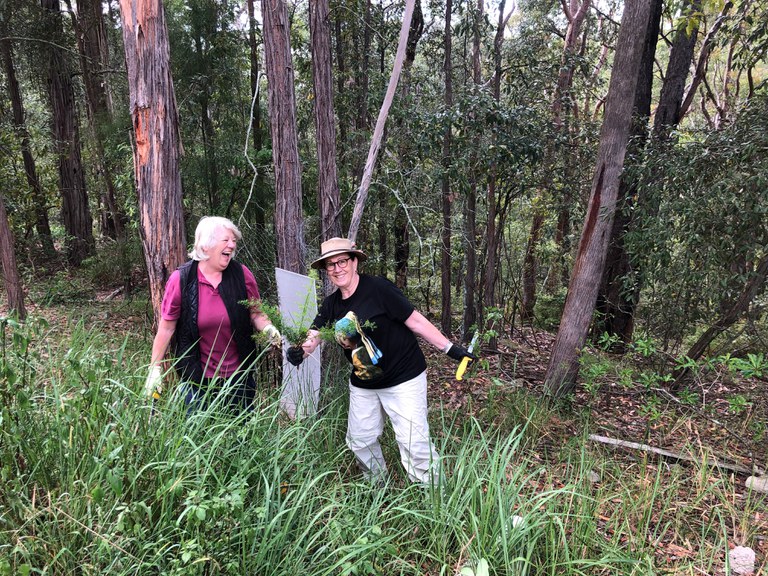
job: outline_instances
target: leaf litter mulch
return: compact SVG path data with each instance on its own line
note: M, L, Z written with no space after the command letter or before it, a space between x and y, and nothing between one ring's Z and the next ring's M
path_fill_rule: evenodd
M700 523L710 516L708 508L719 506L722 502L696 485L702 479L692 478L703 462L720 461L725 468L712 467L706 483L726 482L733 510L742 511L747 500L751 500L749 517L735 517L727 528L730 548L741 545L753 547L757 556L755 574L768 574L768 496L748 492L745 483L748 476L765 473L768 463L768 378L744 378L719 366L690 378L674 393L659 383L649 386L638 381L640 374L649 372L647 358L628 356L624 358L595 351L612 368L587 391L581 382L561 408L550 410L547 422L539 425L538 438L527 456L550 467L549 481L556 477L560 447L593 434L642 445L647 450L618 448L592 442L594 450L603 450L621 468L639 477L653 477L659 467L664 472L689 468L690 483L682 483L678 496L680 504L698 509ZM544 392L544 378L555 334L526 328L516 330L512 338L500 339L496 350L483 349L481 355L487 364L476 367L460 382L455 380L455 365L424 346L430 366L430 403L439 402L448 409L471 413L486 401L503 402L504 395L525 393L535 402L547 402ZM659 565L669 566L669 573L675 573L676 562L696 557L695 546L672 530L668 535L652 543ZM723 554L720 565L701 574L724 574L725 559ZM648 452L649 448L669 452L671 457ZM598 527L606 528L608 518L598 517Z

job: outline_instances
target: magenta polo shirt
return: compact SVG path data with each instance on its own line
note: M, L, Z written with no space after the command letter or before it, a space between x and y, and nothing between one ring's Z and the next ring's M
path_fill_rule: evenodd
M197 320L200 337L200 356L206 377L228 377L236 371L240 362L236 344L233 340L230 322L225 305L218 291L205 277L198 267L197 272L198 278L199 307ZM161 315L164 320L175 321L179 319L181 314L181 300L180 274L178 269L171 274L166 286L161 308ZM260 299L258 288L254 275L246 266L242 266L248 299Z

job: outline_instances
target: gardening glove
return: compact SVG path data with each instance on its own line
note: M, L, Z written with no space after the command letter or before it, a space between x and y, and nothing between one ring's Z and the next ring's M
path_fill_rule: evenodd
M289 347L286 353L286 357L288 361L293 365L297 367L303 362L304 358L304 349L300 346L297 345Z
M282 345L282 337L278 329L272 324L269 324L262 329L262 333L267 337L271 346L275 348L280 348Z
M145 382L144 393L147 398L159 399L162 392L162 370L160 365L153 365L150 370Z
M469 358L469 362L470 364L478 359L474 354L459 344L452 343L446 352L449 357L458 362L460 362L465 358Z

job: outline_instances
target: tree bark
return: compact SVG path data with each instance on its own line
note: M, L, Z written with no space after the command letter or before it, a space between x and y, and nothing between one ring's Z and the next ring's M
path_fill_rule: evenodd
M338 182L335 118L333 104L333 77L331 65L331 37L328 0L310 0L309 5L314 103L314 117L316 133L318 165L318 199L320 214L320 240L324 241L342 235L340 194ZM333 291L334 287L329 277L324 275L323 292L327 295Z
M20 144L25 171L25 176L31 191L35 206L35 227L43 252L52 256L55 252L48 216L48 203L38 177L35 160L31 150L29 134L26 128L25 114L22 97L14 65L11 41L6 38L7 34L5 24L0 22L0 51L2 55L13 113L13 122L17 132L20 136Z
M151 300L156 322L160 317L160 308L165 284L169 276L185 259L186 240L183 215L182 190L179 162L181 148L177 108L169 61L169 45L162 0L121 0L120 4L130 98L129 105L133 130L133 151L136 187L139 205L140 230L148 274Z
M4 199L2 194L0 194L0 249L2 264L3 279L8 299L8 304L10 311L14 312L20 320L26 319L26 311L24 303L24 295L16 261L14 237L11 229L6 210Z
M73 16L74 28L78 43L88 115L96 151L96 173L102 176L104 187L99 199L99 217L101 233L108 237L124 241L125 237L124 225L125 215L118 205L113 173L113 169L105 154L105 130L113 121L113 106L107 71L109 67L109 47L100 0L78 0L77 5L77 15Z
M279 267L300 274L306 273L304 235L304 226L302 214L301 169L298 152L298 145L293 65L290 44L290 28L285 0L262 0L262 8L265 48L265 61L268 81L269 109L275 182L275 234L277 241L277 262Z
M58 0L42 0L41 4L48 15L46 26L50 38L55 39L48 45L48 90L52 113L52 131L57 157L59 177L59 186L62 197L62 220L67 237L65 241L68 262L73 266L79 266L86 257L92 254L95 244L92 229L92 223L81 157L81 148L74 90L72 85L70 67L61 47L64 43L54 41L62 37L63 31L60 6Z
M693 13L701 10L701 0L689 0L683 7L683 14L673 41L667 66L654 118L654 137L665 140L671 129L677 126L682 116L682 104L685 87L691 64L699 28L699 18L691 18ZM691 28L686 24L692 22Z
M317 140L319 198L321 221L321 241L341 235L340 208L340 195L336 159L336 135L333 102L333 78L331 66L331 39L328 0L312 0L309 2L314 102L314 115Z
M485 236L485 256L482 274L482 307L480 315L482 319L486 320L486 309L496 306L495 291L499 269L501 237L501 232L503 228L504 216L499 210L500 201L497 197L497 166L494 160L490 165L487 183L487 218ZM494 73L491 82L493 99L499 104L502 69L502 56L501 51L506 25L512 13L505 14L506 0L500 0L498 9L499 15L493 46ZM497 342L495 337L488 341L488 346L492 348L496 347ZM498 327L485 324L485 329L493 331ZM491 145L495 147L496 139L493 135Z
M452 227L451 217L452 209L452 200L450 174L452 147L452 122L447 122L444 130L442 150L441 208L442 216L441 247L441 326L444 334L452 334L452 309L451 305L452 263L451 245ZM453 106L452 57L452 27L451 22L453 7L452 0L446 0L444 35L444 61L443 65L444 81L444 104L446 112L450 112Z
M478 183L476 174L473 170L469 176L469 189L465 201L463 217L463 230L464 236L463 243L466 266L463 282L463 299L462 338L465 342L469 340L472 329L476 326L478 317L476 301L477 293L477 241L476 210L478 190ZM472 48L472 79L475 89L479 89L482 83L481 62L481 43L480 22L485 19L484 0L478 0L475 7L476 13L473 19ZM474 139L472 149L470 165L477 166L477 151L480 147L479 134Z
M592 190L575 263L560 324L545 377L545 388L548 393L558 397L567 394L575 387L578 374L580 350L584 345L594 310L616 206L618 188L631 126L632 112L646 29L650 13L650 0L640 0L625 5L609 87Z

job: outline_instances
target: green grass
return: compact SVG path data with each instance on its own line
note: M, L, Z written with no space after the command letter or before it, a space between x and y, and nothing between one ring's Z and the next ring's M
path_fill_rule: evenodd
M262 389L254 412L237 417L213 407L187 416L182 401L168 392L154 407L141 396L148 350L130 341L102 337L101 328L75 323L67 336L52 339L50 329L33 321L22 327L5 321L0 350L0 396L3 400L0 432L0 574L359 575L450 575L486 567L492 575L722 574L730 536L748 545L760 535L751 518L766 513L765 499L735 495L731 481L708 468L668 467L655 461L615 462L578 437L562 444L553 459L542 459L535 448L554 412L521 392L502 395L471 417L433 407L432 425L445 472L445 483L437 487L412 486L402 479L391 434L385 434L385 451L394 468L390 484L380 489L362 481L344 444L346 402L344 381L330 379L324 387L322 417L293 422L278 413L277 390ZM670 561L670 550L689 551L685 556ZM513 528L512 515L523 516L524 524ZM596 471L601 482L589 480Z

